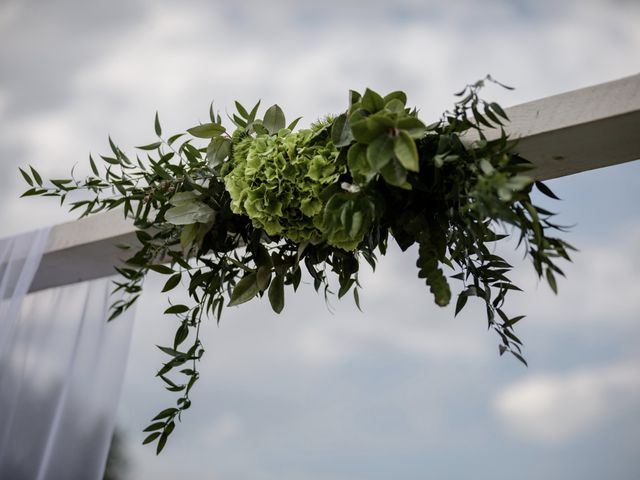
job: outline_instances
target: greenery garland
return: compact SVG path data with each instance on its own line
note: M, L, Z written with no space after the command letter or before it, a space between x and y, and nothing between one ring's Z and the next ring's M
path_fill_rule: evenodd
M29 188L23 195L57 196L63 204L70 192L83 191L85 196L67 203L84 216L119 207L133 220L140 245L117 271L123 276L114 289L127 295L112 305L111 320L134 304L149 269L168 276L162 292L168 292L187 279L192 305L173 304L164 313L177 316L177 329L171 345L159 347L169 358L157 374L169 390L179 394L176 405L158 413L146 430L145 444L156 441L159 454L181 415L191 405L190 394L198 378L197 363L205 351L198 335L204 315L220 319L224 306L234 306L266 294L275 313L284 310L286 288L297 290L304 270L312 277L315 290L331 295L330 278L337 278L337 297L352 292L359 309L358 274L362 258L375 269L377 254L385 255L390 235L403 250L418 244L417 275L425 280L438 306L449 305L452 294L444 267L456 271L450 277L462 283L455 307L456 316L473 296L485 303L488 326L499 335L499 354L509 352L526 365L514 326L524 316L510 316L502 309L508 292L520 289L507 278L512 266L488 247L515 231L538 276L544 277L555 293L558 258L569 260L570 245L547 232L564 228L551 222L552 213L532 203L530 194L534 185L545 195L556 198L549 188L525 174L532 166L517 154L501 126L509 119L501 107L478 96L488 77L455 94L461 99L436 123L426 126L418 117L418 110L407 108L405 93L398 91L382 96L368 88L362 95L351 90L347 111L315 122L310 128L294 131L299 118L287 125L281 107L273 105L258 119L259 101L250 111L236 101L237 112L229 118L236 128L229 134L219 114L210 109L210 122L164 138L157 113L155 123L156 142L136 148L146 152L146 158L130 158L109 139L112 156L101 156L102 168L90 157L91 175L81 181L73 178L52 180L46 187L36 169L20 170ZM500 127L501 137L488 141L482 129ZM468 133L475 133L477 141L463 141Z

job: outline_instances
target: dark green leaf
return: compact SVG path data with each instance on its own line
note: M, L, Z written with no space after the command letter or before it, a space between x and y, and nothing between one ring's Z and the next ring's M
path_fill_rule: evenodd
M138 146L135 148L142 150L154 150L158 148L162 143L163 142L155 142L150 144L139 146Z
M164 311L165 314L178 314L187 312L190 308L185 305L179 304L171 306Z
M272 307L273 311L277 313L281 313L284 307L284 278L280 275L276 275L273 279L270 286L268 293L269 300Z
M152 433L144 439L143 444L143 445L148 444L152 442L161 435L161 432L155 432L153 433Z
M176 287L179 283L181 279L182 275L181 273L176 273L169 278L165 284L162 290L162 292L166 292L171 290Z
M155 132L157 136L161 136L162 132L160 123L159 118L158 112L156 112L155 117L154 126Z
M560 200L549 187L542 182L540 181L536 181L535 184L539 191L545 195L551 198L556 200Z
M42 179L38 172L31 166L30 167L30 171L31 169L32 176L36 183L40 186L43 184Z
M457 299L455 311L454 316L457 316L467 303L468 297L466 294L462 293L458 295L458 299Z
M19 170L23 177L26 182L31 186L33 186L33 182L32 180L26 172L21 168L19 168Z
M147 432L149 432L157 430L160 430L164 428L166 424L164 423L166 422L155 422L157 423L153 423L147 427L142 431Z
M174 273L173 269L167 266L158 264L159 265L149 265L148 268L158 273L167 275L172 274Z
M171 407L172 408L167 408L162 411L152 419L153 421L158 420L169 417L177 413L178 409Z
M229 306L234 306L239 305L248 301L255 297L259 292L259 288L257 282L256 273L250 273L241 279L236 285L231 295Z

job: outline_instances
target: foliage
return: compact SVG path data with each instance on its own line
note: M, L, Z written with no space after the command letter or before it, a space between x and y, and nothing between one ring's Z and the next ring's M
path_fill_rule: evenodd
M100 165L90 156L92 175L80 180L73 178L53 180L46 187L36 169L20 170L30 188L23 195L55 196L85 216L119 207L135 223L139 245L118 271L122 276L115 287L128 295L111 306L113 319L138 299L146 273L151 270L167 276L164 293L186 282L191 304L172 304L164 311L178 320L172 345L159 347L168 359L157 374L169 390L178 394L177 403L154 416L144 443L155 442L160 453L181 414L191 406L190 394L199 377L197 365L205 350L198 336L204 316L220 319L223 309L266 294L274 311L280 313L285 305L285 290L297 290L305 269L313 280L316 291L329 295L331 278L337 278L339 298L351 291L358 304L358 274L362 258L375 269L378 254L385 255L390 235L404 251L416 243L418 276L424 279L439 306L451 303L450 278L461 283L455 306L456 316L473 296L485 303L488 325L500 338L499 353L509 352L526 364L513 326L524 317L508 315L503 308L508 292L519 289L506 276L513 267L494 252L492 245L515 231L538 276L544 277L556 292L557 259L569 259L570 245L548 233L563 228L550 221L553 214L531 203L532 187L556 199L548 187L525 174L532 166L517 154L501 126L509 119L499 104L484 101L477 94L490 76L458 92L459 101L434 124L424 125L415 109L407 108L404 92L393 92L385 96L368 89L362 95L351 90L347 111L295 132L297 120L286 126L283 110L275 104L258 119L259 102L250 110L236 102L237 112L230 117L235 129L229 134L219 114L210 109L210 122L188 129L186 133L164 137L157 114L154 122L157 141L137 148L146 155L131 158L109 139L112 155L102 156ZM500 128L501 136L488 141L484 129ZM67 195L83 191L85 196L68 202Z

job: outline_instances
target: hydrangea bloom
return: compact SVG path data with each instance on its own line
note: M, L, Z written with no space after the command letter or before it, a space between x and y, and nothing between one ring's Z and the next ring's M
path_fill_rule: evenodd
M270 235L282 235L296 242L311 241L320 241L323 235L317 226L317 219L323 212L322 191L328 186L335 183L346 170L346 165L337 163L338 151L328 138L319 138L316 134L320 126L293 132L282 128L277 135L258 134L255 138L247 137L235 145L232 160L223 173L225 186L232 199L231 208L234 213L247 215L256 227L262 228Z

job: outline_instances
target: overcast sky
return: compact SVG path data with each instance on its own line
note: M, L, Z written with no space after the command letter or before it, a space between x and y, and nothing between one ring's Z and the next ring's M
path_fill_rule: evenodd
M277 316L260 300L227 312L219 328L212 322L205 331L207 350L192 408L160 457L140 444L147 420L174 400L152 376L163 358L154 345L171 342L173 323L160 314L165 307L158 279L152 278L140 303L118 422L125 435L131 478L182 479L372 479L407 478L638 479L640 472L640 166L637 162L548 182L563 200L552 205L564 222L577 225L565 239L580 248L557 297L536 281L527 264L513 275L527 292L511 299L511 311L529 314L518 331L525 341L528 370L511 358L498 358L496 338L487 329L481 310L474 308L454 320L452 308L438 309L416 274L414 249L401 255L394 247L375 274L364 273L363 314L347 301L335 303L331 314L309 286L299 295L288 297L284 314ZM4 236L73 218L46 199L17 199L24 189L16 167L32 163L47 177L64 177L76 162L82 172L89 152L104 153L109 133L125 150L153 140L152 118L158 109L165 131L180 131L206 118L210 101L224 113L234 101L279 103L291 119L302 114L307 123L324 114L344 110L347 89L405 90L426 120L434 119L453 102L452 93L488 73L517 89L513 92L490 89L486 94L506 106L640 72L640 4L636 1L409 1L237 2L112 0L108 2L4 0L0 4L0 236Z

